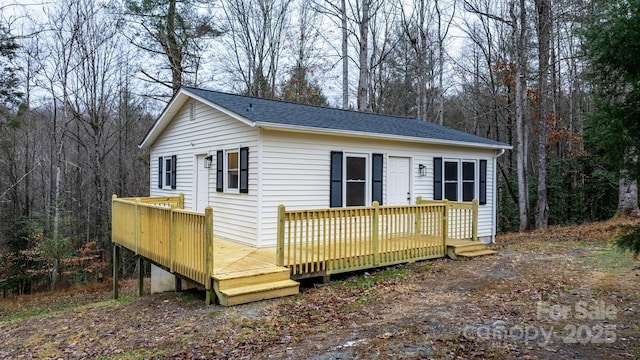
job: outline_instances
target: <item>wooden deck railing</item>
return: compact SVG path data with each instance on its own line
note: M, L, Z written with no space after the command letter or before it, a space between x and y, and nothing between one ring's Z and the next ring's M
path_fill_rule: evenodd
M474 199L470 202L460 202L444 200L443 201L422 199L419 195L416 203L425 205L430 204L443 204L447 207L448 227L447 237L450 239L469 240L477 240L478 236L478 200Z
M213 274L213 222L212 209L208 206L203 213L177 208L183 206L183 195L175 197L127 198L118 198L113 194L112 203L112 242L132 251L136 254L148 259L174 273L180 274L201 284L211 290L211 278Z
M375 201L373 206L306 210L286 210L282 204L278 211L277 265L290 267L293 276L339 273L423 259L442 257L446 255L446 243L448 232L442 230L449 228L447 221L448 207L446 203L393 206L379 206Z

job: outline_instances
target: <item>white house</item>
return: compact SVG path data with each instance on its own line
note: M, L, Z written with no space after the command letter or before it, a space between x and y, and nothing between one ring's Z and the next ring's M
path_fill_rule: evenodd
M214 208L215 236L261 247L274 246L276 242L277 205L282 204L291 209L370 205L375 199L384 205L415 203L417 197L464 201L479 200L478 235L483 241L492 241L496 231L496 158L512 146L415 119L289 103L185 87L176 94L139 146L150 150L151 164L151 196L163 196L184 193L185 207L201 211L208 205Z

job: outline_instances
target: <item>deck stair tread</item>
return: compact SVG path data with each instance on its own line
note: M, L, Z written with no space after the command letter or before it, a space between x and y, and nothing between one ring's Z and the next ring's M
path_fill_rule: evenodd
M455 246L455 253L458 254L462 254L462 253L486 250L488 245L480 242L476 242L475 244L471 244L460 246Z
M454 259L458 256L468 258L487 255L491 255L496 253L496 251L490 250L488 248L488 244L482 242L469 240L449 239L447 242L449 256Z
M230 306L268 299L269 299L299 294L299 282L288 279L286 280L282 280L255 284L235 287L229 289L219 290L219 297L221 305Z
M221 273L217 273L212 276L218 280L225 280L241 278L246 277L254 277L260 275L272 274L283 273L288 275L290 271L287 267L281 267L273 266L269 267L240 271L237 271Z
M458 256L463 257L475 257L479 256L492 255L497 253L495 250L485 250L471 251L467 252L457 253Z
M221 290L222 293L228 296L234 296L252 293L269 291L270 290L289 288L296 288L296 294L299 287L299 283L293 280L282 280L280 281L243 286L224 290Z

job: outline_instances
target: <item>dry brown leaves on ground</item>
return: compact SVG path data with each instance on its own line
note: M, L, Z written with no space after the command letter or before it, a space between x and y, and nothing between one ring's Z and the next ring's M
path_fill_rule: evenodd
M204 305L202 293L164 294L135 298L131 283L123 301L109 301L108 289L76 290L74 294L58 293L0 301L0 358L89 358L112 359L166 358L193 359L228 358L382 359L405 358L584 359L600 358L629 359L640 357L640 303L638 262L629 253L620 253L611 245L617 223L604 222L498 237L497 255L464 261L438 260L421 262L334 278L329 285L317 287L305 283L299 296L226 308Z

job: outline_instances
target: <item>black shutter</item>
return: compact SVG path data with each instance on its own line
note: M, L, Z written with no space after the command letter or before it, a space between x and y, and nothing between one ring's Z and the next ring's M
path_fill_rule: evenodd
M175 155L174 154L171 158L171 189L176 189L177 185L176 183L177 175L177 156Z
M249 147L244 147L240 149L240 168L239 191L241 193L248 193L248 169L249 163L248 165Z
M331 151L330 178L330 207L342 207L342 192L343 152L337 152Z
M434 158L433 160L434 164L433 169L434 167L434 189L433 196L434 200L443 200L442 193L442 174L443 176L442 167L442 158Z
M216 154L216 191L219 192L223 192L223 188L224 180L223 182L224 174L224 162L223 164L224 153L222 150L218 150Z
M163 185L163 157L159 157L158 160L158 188L162 189Z
M379 205L383 205L383 199L382 201L383 193L383 154L372 154L372 201L378 201Z
M479 189L479 204L484 206L487 202L487 160L480 160Z

